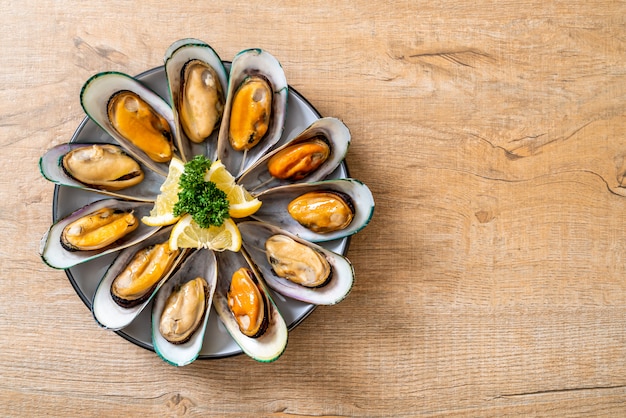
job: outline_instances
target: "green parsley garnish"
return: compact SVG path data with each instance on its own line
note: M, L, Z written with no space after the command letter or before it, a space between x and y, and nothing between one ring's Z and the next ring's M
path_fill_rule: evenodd
M181 190L178 194L178 202L174 205L173 213L176 217L186 213L191 215L193 219L200 227L205 228L212 226L221 226L225 218L229 218L229 204L226 193L219 189L213 182L205 181L204 177L213 162L202 155L198 155L192 160L185 163L185 167L179 181L179 185Z

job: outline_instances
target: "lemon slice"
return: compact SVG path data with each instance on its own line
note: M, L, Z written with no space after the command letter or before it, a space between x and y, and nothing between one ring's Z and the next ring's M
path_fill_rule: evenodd
M211 226L208 228L202 228L193 220L191 215L185 213L173 228L169 240L169 245L171 250L175 250L179 248L205 248L216 251L221 251L228 250L236 252L240 250L241 246L241 236L238 227L231 219L227 218L221 226Z
M262 202L252 196L243 186L235 184L235 179L225 168L221 161L217 160L211 166L205 176L205 180L215 183L217 187L226 193L230 205L229 210L229 215L233 218L242 218L254 214L260 207Z
M178 194L180 191L179 180L184 170L184 163L180 160L176 158L172 158L169 167L168 175L165 181L160 188L161 193L157 197L154 206L150 212L149 216L145 216L141 219L143 223L150 226L160 226L171 225L179 220L181 216L173 216L173 206L178 202Z

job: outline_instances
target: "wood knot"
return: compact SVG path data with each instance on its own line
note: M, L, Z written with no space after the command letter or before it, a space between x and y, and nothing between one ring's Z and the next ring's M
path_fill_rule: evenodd
M483 210L475 212L475 216L480 223L487 223L494 219L494 217L495 217L491 211L488 211Z
M182 415L186 414L189 408L190 408L196 405L189 398L185 397L178 393L176 393L169 398L166 403L167 408L177 412L177 414Z

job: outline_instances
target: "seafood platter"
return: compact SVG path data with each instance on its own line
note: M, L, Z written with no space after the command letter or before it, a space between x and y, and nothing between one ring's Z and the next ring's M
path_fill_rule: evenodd
M65 270L78 295L92 311L96 324L154 352L169 364L183 366L197 359L220 358L243 353L260 362L274 362L286 349L289 333L319 305L333 305L343 300L354 286L354 268L346 257L350 237L365 227L373 215L375 202L367 185L350 177L344 160L351 140L349 129L336 117L322 117L304 97L288 85L284 71L277 59L264 49L245 49L230 61L223 61L209 44L197 39L184 39L174 42L165 53L163 65L134 77L113 71L94 74L84 85L79 96L86 116L69 142L48 149L40 159L41 175L55 184L53 223L40 242L41 259L52 268ZM199 215L219 214L218 220L204 226ZM192 171L206 162L198 176ZM185 198L197 203L182 205Z

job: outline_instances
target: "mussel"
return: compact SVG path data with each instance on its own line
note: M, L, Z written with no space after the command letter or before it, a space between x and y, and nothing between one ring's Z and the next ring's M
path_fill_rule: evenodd
M308 141L294 144L287 147L272 156L267 163L269 173L276 178L284 180L301 180L321 166L330 155L330 148L327 142L320 136Z
M219 129L216 156L226 167L229 172L237 177L267 153L281 138L285 124L287 108L288 84L283 70L277 59L266 51L259 49L247 49L234 56L230 69L223 118Z
M317 233L326 233L341 230L347 227L351 222L354 216L354 206L349 196L340 192L332 191L315 191L306 193L296 198L289 203L288 208L289 214L299 223L303 226Z
M272 90L267 80L262 77L256 76L248 76L241 84L235 92L231 108L230 121L229 138L232 148L238 151L248 150L257 145L266 134L268 130L270 122L272 109Z
M256 277L250 269L243 267L233 273L230 286L227 297L230 310L242 333L247 336L253 338L257 338L265 332L269 323L270 317L269 301L266 300L265 293L259 289Z
M61 163L63 169L67 175L89 187L111 191L121 190L139 184L144 178L144 173L138 162L128 155L118 146L110 144L94 144L88 147L75 148L63 156Z
M309 246L303 244L285 235L278 234L270 237L266 240L265 245L267 259L276 275L283 278L303 286L313 288L324 286L328 281L331 276L331 267L328 261L323 254Z
M238 179L238 183L254 194L258 194L270 189L296 183L309 183L319 181L332 173L340 164L344 158L350 143L350 133L347 127L337 118L325 117L314 121L306 128L257 160L254 164L244 171ZM291 136L293 132L286 135Z
M352 287L354 280L354 271L349 261L341 255L328 249L310 242L277 227L261 222L248 221L237 224L244 239L242 249L248 252L253 264L258 270L265 283L276 292L293 299L317 305L330 305L338 303L346 297Z
M261 274L255 265L251 261L247 252L243 248L238 252L227 251L216 253L218 272L218 278L213 301L213 306L225 328L239 346L248 355L259 362L269 362L277 360L284 351L287 344L288 334L286 323L272 298Z
M212 47L202 40L193 38L185 38L173 42L166 51L164 58L166 78L172 106L174 120L173 129L176 150L184 162L189 161L199 154L203 154L214 160L217 147L217 132L225 116L226 94L228 87L228 76L223 61Z
M158 232L159 228L146 225L138 220L149 214L154 204L145 202L131 202L110 198L92 202L78 209L54 223L43 236L40 243L39 253L45 263L54 268L66 269L80 264L126 248L147 239ZM98 248L94 249L93 243L98 243ZM117 222L110 222L121 216Z
M61 233L60 240L62 247L69 251L88 251L102 249L113 243L134 230L140 225L132 210L122 210L109 207L104 207L79 218L68 224Z
M251 215L254 219L271 224L311 242L325 242L352 235L367 225L372 216L374 209L374 201L370 190L362 183L353 179L344 178L312 182L291 184L270 188L255 195L263 203L258 211Z
M159 331L166 340L173 344L183 344L188 341L203 322L206 309L208 309L207 297L209 293L209 289L207 281L201 277L196 278L176 287L168 297L165 303L159 322Z
M210 136L221 120L225 102L224 93L216 71L208 64L199 60L190 60L183 66L180 90L181 94L178 112L183 130L189 139L196 143L200 143Z
M111 124L117 132L144 152L155 162L169 162L173 156L172 133L167 120L157 112L137 94L125 89L114 94L109 100L107 107L107 113Z
M111 296L118 305L127 308L138 305L150 296L151 292L159 282L164 275L168 273L172 265L179 254L180 250L171 250L167 241L147 247L137 251L133 258L123 271L121 271L113 281L111 287Z
M170 277L166 278L154 297L152 308L152 341L155 352L164 360L170 364L177 366L182 366L191 363L198 357L203 345L217 281L217 265L214 253L207 249L203 249L191 252Z

